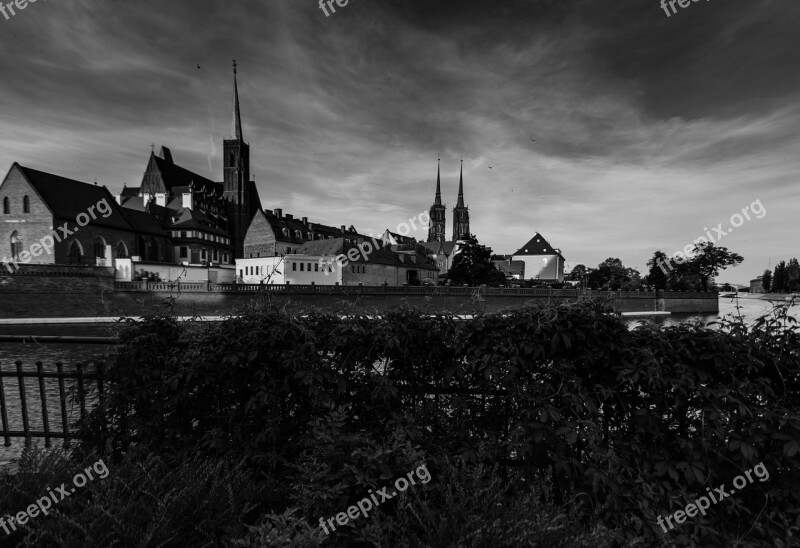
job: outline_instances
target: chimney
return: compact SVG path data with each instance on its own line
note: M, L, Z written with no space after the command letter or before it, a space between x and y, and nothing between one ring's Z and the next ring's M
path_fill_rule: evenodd
M142 195L143 199L143 203L145 206L149 203L150 199L150 194L148 193L143 193Z
M182 207L185 208L189 209L193 209L193 205L192 194L191 192L187 192L182 194Z
M347 231L345 225L341 225L341 231L342 233L346 233Z
M308 218L306 217L302 217L302 222L304 226L308 226Z
M283 218L282 217L282 209L278 208L274 209L274 215L279 219Z
M287 221L292 221L293 219L293 215L291 214L286 214L285 217Z

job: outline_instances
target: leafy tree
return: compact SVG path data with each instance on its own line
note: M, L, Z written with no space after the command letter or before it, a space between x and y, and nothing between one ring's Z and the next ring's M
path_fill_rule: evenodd
M771 270L765 270L762 276L762 285L765 293L769 293L771 291L772 275Z
M583 264L578 264L569 271L565 276L565 280L570 281L581 281L585 280L589 273L589 269Z
M615 290L641 287L641 280L639 272L634 269L625 267L619 258L608 258L595 269L589 272L588 279L589 285L592 287Z
M668 274L670 271L670 259L664 252L657 250L647 264L649 268L647 279L647 284L652 286L656 289L666 290L669 278ZM665 274L664 270L668 271Z
M491 260L492 252L491 248L479 244L477 238L470 233L459 245L459 249L448 272L448 278L452 284L459 285L466 284L472 286L477 286L485 284L491 286L498 286L505 283L505 277Z
M718 247L710 242L702 242L695 245L693 252L693 256L683 264L681 270L697 275L699 278L703 291L707 291L709 282L723 270L729 266L736 266L744 260L742 256L730 251L724 247Z
M786 266L785 261L781 261L776 265L773 276L772 286L773 292L779 293L787 291Z
M797 259L793 257L789 262L786 268L786 290L790 292L795 292L800 290L800 266Z

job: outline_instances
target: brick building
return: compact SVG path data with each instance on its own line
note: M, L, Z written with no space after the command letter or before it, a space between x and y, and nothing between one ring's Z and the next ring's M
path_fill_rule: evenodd
M25 167L14 163L0 186L0 260L7 263L15 261L27 264L64 264L102 266L111 266L113 257L143 256L151 260L171 260L171 251L167 235L148 218L126 213L119 207L106 187L81 182ZM48 250L41 245L52 240L52 248ZM9 270L14 271L15 267L8 265Z

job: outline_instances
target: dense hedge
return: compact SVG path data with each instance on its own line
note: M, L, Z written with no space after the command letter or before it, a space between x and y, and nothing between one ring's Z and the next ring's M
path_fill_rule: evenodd
M269 476L301 480L297 464L305 461L321 426L336 418L336 436L388 443L390 437L424 452L437 462L457 455L467 462L500 467L502 474L534 479L548 470L556 483L555 500L584 500L612 527L655 543L720 546L738 539L741 546L790 546L800 522L800 414L800 335L788 317L765 318L749 329L737 321L714 327L691 325L663 328L644 326L632 330L601 304L555 304L465 320L400 308L380 318L345 318L317 313L300 316L270 310L251 313L215 325L183 324L164 314L128 330L111 370L109 391L84 428L93 448L120 454L135 446L177 462L195 454L238 458ZM655 523L656 515L670 515L710 489L724 484L761 461L770 473L769 482L753 484L665 535ZM282 510L292 503L291 494L276 492L272 507ZM398 472L399 463L374 462L374 474ZM360 493L339 493L348 501Z

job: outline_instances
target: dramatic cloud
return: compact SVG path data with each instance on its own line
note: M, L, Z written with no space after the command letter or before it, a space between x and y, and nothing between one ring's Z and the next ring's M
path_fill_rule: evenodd
M129 1L73 0L69 2L36 2L6 21L0 14L0 68L5 77L0 83L0 170L15 162L105 186L139 185L152 144L169 146L179 164L218 181L221 177L221 140L231 132L231 59L238 59L245 137L251 143L253 169L264 205L333 225L352 224L366 233L391 228L431 206L438 156L442 159L443 194L449 208L455 204L461 156L473 231L498 253L512 253L538 230L573 263L595 265L611 255L641 269L656 248L672 253L759 198L768 212L762 220L750 220L720 243L746 256L745 264L722 275L721 280L747 282L777 260L797 256L800 111L799 35L800 6L780 0L695 2L668 18L657 0L620 0L611 4L587 0L436 1L352 0L326 17L315 0L222 2L209 0Z

